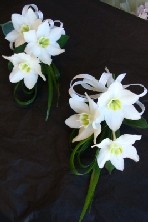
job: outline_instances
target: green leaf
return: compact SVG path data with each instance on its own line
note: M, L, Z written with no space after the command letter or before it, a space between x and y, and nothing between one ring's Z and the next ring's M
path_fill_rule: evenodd
M14 53L20 53L24 52L25 48L27 44L28 43L25 43L19 46L14 49Z
M100 175L101 170L100 169L97 164L96 162L95 165L94 165L90 180L90 182L88 190L85 201L82 211L80 216L79 221L80 222L82 221L86 213L92 202L92 201L95 191Z
M0 25L2 28L3 33L5 36L10 32L13 30L14 30L14 29L13 25L11 21L8 22L3 24L0 24Z
M47 108L46 119L45 120L47 121L49 116L52 103L53 99L53 89L54 91L53 86L54 82L53 84L52 74L53 70L52 70L51 66L46 66L47 68L46 67L48 82L48 104Z
M12 71L14 66L12 65L14 64L9 61L8 64L8 70L11 72Z
M105 165L106 170L111 174L112 172L115 168L111 163L110 161L107 161Z
M86 139L81 141L76 145L71 154L70 159L70 168L75 175L84 175L84 173L79 173L75 166L75 159L77 155L77 154L79 151L79 150L83 149L83 144L85 146L87 142L92 138L90 137ZM87 147L88 149L88 146Z
M52 63L52 67L54 71L57 81L59 81L60 77L60 73L58 69L54 63Z
M62 35L61 37L57 42L60 46L62 49L64 47L69 39L69 36L67 35Z
M25 101L19 98L20 97L18 92L19 92L20 85L22 90L22 83L21 81L17 83L14 89L14 99L18 105L23 106L24 106L24 107L29 105L33 103L37 96L37 85L35 85L35 87L31 90L27 90L31 92L29 94L30 96L28 97L32 97L30 98L25 100ZM28 96L25 92L26 91L23 91L26 96Z
M141 119L137 120L131 120L125 119L123 123L126 125L128 125L132 127L140 128L144 129L148 128L148 124L146 120L142 117Z

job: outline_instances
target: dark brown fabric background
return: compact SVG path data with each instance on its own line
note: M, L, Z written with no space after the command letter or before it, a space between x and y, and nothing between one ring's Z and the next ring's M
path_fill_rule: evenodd
M121 73L126 72L127 76L123 83L141 83L147 86L148 80L148 23L133 16L99 2L99 0L36 0L32 1L24 0L1 0L0 13L0 24L9 21L12 13L20 13L24 5L31 3L37 4L39 8L44 14L44 18L58 19L62 21L68 35L70 35L70 39L66 47L66 53L56 57L55 62L61 71L61 95L58 109L54 104L48 123L44 121L47 103L47 88L43 87L39 94L38 98L32 106L26 109L18 107L12 99L13 85L8 81L9 72L7 68L7 61L0 56L0 222L77 222L83 205L89 182L89 175L81 177L72 175L69 169L69 157L70 151L68 142L68 138L71 130L64 124L65 119L72 113L68 104L68 92L70 80L77 74L82 73L90 73L98 79L106 66L114 73ZM90 214L86 215L84 222L148 222L148 159L147 132L143 130L137 130L123 127L122 132L137 134L143 134L142 140L136 143L137 150L140 156L140 162L136 163L129 160L125 160L125 170L122 172L115 170L111 176L103 169L100 180L97 187ZM12 53L7 42L0 31L0 55L11 55ZM147 105L147 99L145 96L142 101Z

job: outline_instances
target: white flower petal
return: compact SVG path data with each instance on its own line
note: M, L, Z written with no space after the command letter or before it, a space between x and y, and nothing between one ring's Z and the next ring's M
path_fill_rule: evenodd
M42 20L40 19L36 19L32 25L31 26L32 31L33 30L37 30L38 27L41 23L42 25Z
M94 144L96 144L96 139L101 132L101 124L98 124L98 128L96 129L94 129Z
M80 128L81 126L80 119L79 121L80 116L77 114L75 114L69 117L69 118L65 120L65 124L69 126L71 128Z
M137 135L123 134L125 135L121 135L118 139L117 137L116 142L120 144L127 145L129 144L130 145L134 144L136 140L140 140L142 136L141 135Z
M55 28L51 29L50 34L49 36L51 41L54 42L55 42L60 39L64 29L60 27L53 27Z
M99 168L103 168L105 164L109 159L110 161L110 153L107 151L109 150L103 149L102 148L97 156L97 161Z
M22 15L18 14L12 14L12 21L14 28L16 31L20 31L21 26L24 24L25 24L25 19Z
M139 96L134 93L133 94L130 90L124 89L120 91L120 98L122 99L122 103L128 105L134 104L137 100L138 102Z
M110 129L114 131L117 131L120 127L124 118L124 117L123 113L119 110L120 111L114 111L110 110L107 112L106 110L105 115L105 120Z
M52 60L50 56L46 50L42 49L40 49L40 55L39 53L38 57L40 60L42 62L49 65L51 64Z
M34 57L39 57L40 53L40 47L35 43L28 43L25 49L25 52L28 54L36 56Z
M122 156L120 155L112 155L111 159L110 160L112 164L113 165L114 165L116 169L123 171L124 169L124 160Z
M86 94L85 93L87 100L88 98L89 105L90 113L94 115L95 114L97 109L98 109L98 105Z
M29 30L31 31L25 32L23 33L25 41L28 43L33 42L33 43L37 42L37 38L35 30Z
M32 8L29 8L25 16L25 17L30 23L28 24L32 23L31 24L38 18L34 11L33 12Z
M96 146L101 149L108 149L110 145L112 142L113 141L108 138L105 139L101 141L102 142L91 147L95 147Z
M18 37L19 35L17 31L14 30L10 32L6 35L5 39L6 39L10 42L14 42Z
M125 106L123 109L124 118L134 120L139 120L141 117L140 113L139 113L133 105L128 105L130 106Z
M52 45L49 45L47 49L49 54L53 56L59 55L60 54L66 51L64 50L66 49L63 49L59 48L61 47L57 48Z
M128 158L132 159L137 162L138 160L139 162L139 154L138 156L137 151L135 147L133 146L126 146L125 148L124 146L123 157L124 158Z
M25 43L25 41L24 37L22 33L20 33L20 35L18 37L15 41L15 47L17 47Z
M77 113L89 113L89 108L87 104L78 99L78 97L73 97L69 99L69 103L71 108Z
M83 140L91 136L93 133L94 132L92 126L91 125L86 128L80 128L79 133L73 140L72 142L79 141Z
M10 82L12 83L16 83L23 79L24 78L24 74L17 69L17 71L14 71L14 70L10 73L9 78Z
M43 37L49 37L49 33L50 29L48 21L46 21L44 22L38 26L37 35L38 38Z
M36 83L38 78L38 75L33 73L28 73L30 74L26 74L26 76L24 78L24 82L25 86L29 89L32 89Z

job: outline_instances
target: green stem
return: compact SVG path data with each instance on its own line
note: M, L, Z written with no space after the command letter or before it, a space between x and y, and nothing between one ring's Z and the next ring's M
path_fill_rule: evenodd
M53 71L51 67L52 66L48 66L47 71L48 85L48 104L47 108L46 119L45 119L47 122L49 115L50 111L53 98L53 87L52 74L51 74Z
M95 191L100 175L101 170L100 169L97 164L97 161L94 165L90 180L90 182L88 190L85 201L81 214L79 220L79 222L83 222L82 221L86 213L92 202Z

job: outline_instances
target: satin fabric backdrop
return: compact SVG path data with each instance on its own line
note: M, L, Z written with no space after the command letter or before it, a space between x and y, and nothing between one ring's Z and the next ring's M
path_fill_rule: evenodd
M144 2L148 2L148 0L100 0L103 2L111 5L118 8L130 13L135 14L136 14L137 9L140 5L146 3Z

